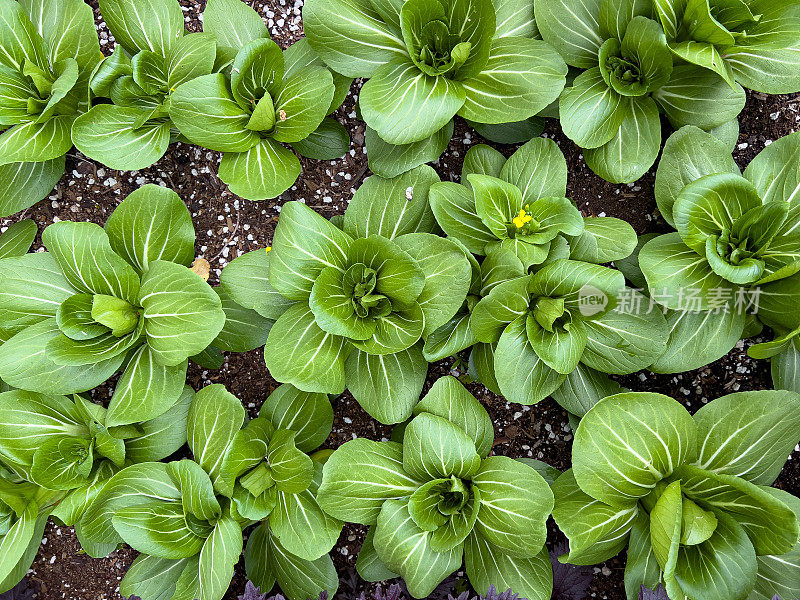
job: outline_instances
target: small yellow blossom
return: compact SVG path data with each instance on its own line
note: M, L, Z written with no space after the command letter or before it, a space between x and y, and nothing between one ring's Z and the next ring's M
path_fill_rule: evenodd
M521 229L528 223L532 220L532 216L526 213L525 209L520 209L518 216L513 219L512 221L517 228L517 229Z
M268 253L273 249L271 248L273 247L269 246L267 247L266 248L266 252Z

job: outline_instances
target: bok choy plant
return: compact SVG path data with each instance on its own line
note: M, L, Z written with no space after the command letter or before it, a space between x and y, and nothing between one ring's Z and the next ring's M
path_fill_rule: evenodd
M105 556L123 541L141 552L120 585L120 592L146 600L167 599L220 600L226 592L243 549L242 529L268 517L250 536L246 553L247 575L265 590L278 581L290 600L301 600L337 590L338 580L328 552L338 538L342 523L320 511L315 495L323 467L305 454L304 448L314 448L329 435L333 415L325 395L303 393L285 385L271 394L259 416L246 424L242 402L217 383L195 394L188 410L187 435L193 458L166 463L148 462L128 466L111 478L78 523L78 537L84 549L93 557Z
M573 564L594 564L610 558L627 547L625 584L628 600L638 599L642 585L654 590L662 582L670 598L694 600L768 600L777 595L783 598L800 597L798 524L800 517L800 498L768 486L773 483L800 437L800 395L786 391L757 391L726 395L705 405L693 416L674 399L655 393L625 393L604 398L584 416L575 434L571 469L560 476L552 486L556 499L553 517L570 541L569 553L560 559Z
M72 139L78 149L88 156L115 170L136 170L148 167L164 156L171 141L177 140L176 131L169 118L171 95L180 84L214 71L216 56L216 41L213 35L206 33L185 33L183 12L177 0L104 0L100 4L101 14L118 44L113 54L105 59L92 75L90 85L94 97L106 99L106 103L97 104L75 121L72 130Z
M393 441L377 442L362 438L351 440L335 450L324 466L318 497L323 509L334 517L371 526L358 557L357 568L361 577L374 582L402 575L412 596L423 599L464 561L471 586L482 591L492 585L510 589L531 600L550 599L553 579L549 554L544 544L547 533L546 521L553 507L553 495L548 484L539 471L547 471L544 463L527 459L516 460L503 456L489 456L494 440L491 418L477 400L453 377L437 379L428 394L415 406L413 419L403 428L402 443Z
M340 106L350 85L350 80L331 73L303 39L284 52L269 37L266 26L255 12L238 0L213 0L208 3L204 16L205 31L215 34L225 57L232 57L232 62L223 72L200 76L177 87L171 97L170 116L182 135L195 144L224 153L219 172L220 177L234 193L251 200L274 198L290 188L301 172L300 161L285 143L301 155L317 159L331 159L341 157L349 149L349 135L339 123L327 116Z
M72 146L70 132L74 120L90 106L89 78L96 65L102 60L92 9L81 0L0 0L0 153L0 216L7 216L30 207L49 194L64 172L66 154Z
M361 90L359 104L367 127L367 143L370 165L374 172L389 177L439 157L448 144L453 132L452 119L457 114L473 122L492 125L524 120L538 113L556 99L564 86L567 69L562 59L550 46L539 39L531 4L519 4L509 0L409 0L405 2L385 2L374 0L309 0L303 8L304 28L310 44L331 69L348 76L368 79Z
M538 0L534 5L537 24L544 39L560 52L566 63L581 71L559 99L559 116L564 133L581 148L588 166L601 177L615 183L636 181L655 163L661 144L661 112L675 128L690 124L709 131L735 120L745 105L745 90L731 78L725 79L711 67L717 59L694 44L679 56L680 47L670 43L665 29L672 31L671 12L686 6L688 26L696 26L696 32L712 30L718 24L712 16L699 23L699 15L709 4L708 0L650 2L633 0ZM779 21L770 21L769 28L778 29L778 37L785 39ZM748 8L742 0L720 3L725 6ZM787 3L777 3L790 14L798 12ZM785 55L796 63L795 49ZM679 24L681 35L685 28Z
M742 174L722 142L695 127L686 127L673 134L666 144L656 179L656 200L663 216L678 231L648 239L639 252L639 264L652 299L672 311L669 315L671 333L668 355L657 362L654 368L661 372L677 372L700 367L723 356L744 336L748 320L760 327L760 323L770 326L782 335L800 326L796 303L800 285L800 203L796 198L800 175L797 163L800 152L800 135L794 134L778 140L763 150ZM758 333L750 326L747 335Z
M368 413L383 423L397 423L408 419L421 391L428 368L422 350L425 339L454 316L464 302L470 284L471 266L460 245L435 235L438 228L428 203L428 189L439 178L429 166L421 166L393 180L372 176L357 190L340 223L330 222L299 201L283 205L270 252L259 250L234 260L222 271L221 284L233 299L271 319L276 319L265 345L265 361L273 377L305 391L339 394L347 387Z
M3 343L0 347L0 376L9 385L43 394L64 395L93 389L121 370L122 374L111 399L105 425L111 427L146 421L161 415L179 400L185 381L188 358L205 350L217 337L226 321L220 298L202 278L187 267L194 257L194 231L189 212L175 192L150 184L130 194L114 211L103 228L91 223L58 222L45 229L42 240L48 251L0 259L0 318Z

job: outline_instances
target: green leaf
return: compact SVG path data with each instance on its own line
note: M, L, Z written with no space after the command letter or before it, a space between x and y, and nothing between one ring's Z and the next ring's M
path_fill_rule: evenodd
M71 148L72 144L70 133L74 116L58 115L41 123L31 122L14 126L0 134L0 166L13 163L50 161L61 157Z
M624 388L604 374L580 363L567 377L562 385L551 394L555 401L571 414L582 417L599 401L608 396L623 392Z
M612 506L625 506L648 494L660 480L669 475L679 465L693 459L698 428L686 409L676 401L662 395L651 393L624 393L604 398L584 416L576 432L573 454L573 469L576 480L583 491L598 500Z
M203 27L205 32L215 35L217 39L219 58L232 61L237 51L248 42L256 39L269 38L269 33L265 24L257 12L247 5L230 0L208 0L203 15Z
M466 154L462 165L461 178L463 185L470 189L467 181L468 175L474 173L487 175L495 177L499 177L502 169L507 160L504 155L497 150L485 144L478 144L469 148ZM566 165L564 161L564 169L566 169ZM566 179L564 185L566 189Z
M739 169L725 145L709 134L693 126L688 126L671 135L665 145L656 175L655 192L659 210L669 224L674 225L673 207L682 189L688 184L704 176L716 173L727 173L740 174Z
M108 427L147 421L156 418L172 408L179 399L184 389L188 362L185 361L175 366L166 366L159 363L154 352L150 346L142 345L131 357L122 376L116 386L110 402L106 423Z
M274 378L294 385L303 391L340 394L345 388L344 366L350 347L345 339L325 332L316 325L312 311L305 305L298 303L287 310L276 322L271 329L265 348L265 359L267 367Z
M475 397L456 379L450 376L445 376L435 381L431 388L414 408L413 412L415 416L424 412L446 419L463 429L474 442L479 455L484 458L490 453L494 439L494 432L491 420L488 414Z
M649 589L655 589L661 579L661 570L654 554L651 541L650 522L649 516L641 510L633 521L629 538L625 571L625 590L629 597L633 597L640 592L642 584Z
M317 66L309 66L284 79L282 86L274 101L275 110L279 117L275 125L273 136L276 141L289 143L303 140L319 126L327 113L332 101L334 92L332 76L326 68Z
M375 173L383 177L390 178L398 176L421 165L437 160L447 148L454 132L454 123L451 121L428 138L411 144L397 145L391 144L385 141L370 127L366 127L366 141L367 153L370 169Z
M318 597L322 591L329 591L331 598L335 595L338 585L338 577L331 558L327 553L313 561L306 561L285 550L277 538L270 536L267 546L267 560L271 567L281 589L290 600L306 600L307 598Z
M758 574L755 588L749 599L754 600L771 600L776 593L781 597L789 598L800 593L800 581L797 577L800 566L800 544L796 544L791 552L776 556L757 556L758 568ZM800 514L800 501L794 496L784 491L767 487L767 491L792 509L796 515Z
M115 530L126 543L141 552L169 559L187 558L199 552L203 544L203 538L195 534L187 525L181 504L177 502L164 502L154 501L147 504L128 506L116 511L112 519Z
M60 335L49 341L43 350L48 358L56 364L61 364L73 366L80 366L94 364L111 359L119 355L125 355L126 352L139 344L143 327L141 320L137 329L122 337L117 337L109 332L95 338L87 340L73 340L64 335Z
M268 559L269 529L267 523L262 523L250 532L245 551L245 565L247 577L258 587L261 589L271 590L275 583L275 575L271 564Z
M531 140L521 147L503 164L498 176L521 190L524 203L532 203L541 198L562 198L566 196L567 178L567 165L563 155L557 145L551 140L544 138L537 138Z
M544 2L534 5L536 23L544 40L556 49L570 66L584 68L590 68L597 65L597 56L604 40L599 33L599 20L601 0L593 0L589 2L582 2L578 0L558 0L551 2Z
M466 95L461 83L446 78L427 75L419 70L408 58L395 58L377 69L371 79L364 84L360 96L360 106L365 121L387 142L398 145L407 144L424 140L443 128L464 105ZM425 119L419 119L420 115L425 115Z
M783 391L757 391L729 394L702 407L694 416L698 428L700 449L697 463L699 467L718 473L737 476L757 485L771 485L782 469L786 458L797 443L797 418L800 399L794 393Z
M677 373L702 367L717 360L729 352L743 335L746 315L741 311L723 308L717 311L712 310L703 312L671 311L667 314L667 323L669 327L669 338L666 351L649 367L656 373Z
M465 545L465 564L470 583L475 589L488 590L490 586L516 590L530 600L546 600L551 597L553 589L553 576L549 553L545 547L533 557L522 557L514 556L493 545L477 532L473 532L467 539Z
M587 165L602 178L613 183L628 183L636 181L646 173L655 162L659 152L661 143L661 126L657 104L650 97L627 97L622 99L618 111L622 111L625 115L617 131L610 141L598 148L586 149L584 155Z
M771 364L771 372L774 385L776 389L788 390L800 393L800 351L793 345L772 359Z
M121 353L101 362L77 366L73 365L58 365L52 361L44 350L48 343L62 335L54 318L50 318L27 327L0 346L0 376L8 385L47 394L67 394L84 392L100 385L116 372L125 359L125 354Z
M308 488L313 478L313 463L310 457L296 447L294 440L296 432L282 429L278 429L273 435L269 442L269 449L267 459L278 490L285 493L296 494L302 492Z
M123 45L130 54L135 54L137 50L148 50L166 56L171 48L183 34L184 28L183 14L177 2L158 2L154 0L136 0L129 2L122 0L103 0L100 8L104 18L117 41Z
M647 311L644 307L648 300L637 291L626 288L621 299L630 304L627 306L622 302L613 310L598 318L587 322L588 340L581 359L586 365L605 373L622 374L633 373L650 365L666 351L669 332L668 326L660 310Z
M373 526L368 529L367 534L358 553L356 568L359 575L362 579L371 582L379 582L399 576L387 568L378 556L373 543L375 531L375 527Z
M135 305L140 288L139 278L134 269L113 251L106 233L100 226L92 223L79 223L68 221L62 221L46 228L42 235L43 242L59 266L64 276L76 290L86 293L110 295Z
M225 322L222 330L212 343L216 349L227 352L246 352L263 346L267 339L269 331L273 322L250 309L244 308L234 302L222 288L213 288L221 299L223 311L225 312Z
M592 217L584 219L584 232L579 236L570 238L570 259L600 264L624 259L631 255L637 244L636 234L632 227L625 221L611 217Z
M730 64L724 59L717 47L710 43L706 42L689 40L677 43L670 44L670 50L677 56L687 62L694 64L712 71L721 77L731 86L735 86L734 74Z
M754 184L760 196L765 203L777 200L793 203L800 193L800 169L797 165L796 158L800 153L800 136L790 134L774 142L761 151L750 163L744 173L745 177Z
M148 184L131 193L114 211L106 222L105 227L112 249L141 273L147 271L152 261L162 260L190 266L194 256L195 234L189 211L176 193L168 188Z
M9 575L15 571L17 564L24 556L28 547L36 536L38 510L35 502L30 502L16 521L0 541L0 556L5 557L0 568L0 582L4 582Z
M546 521L553 509L553 493L545 480L532 468L508 457L496 456L486 458L472 479L473 483L480 491L480 507L476 524L476 532L497 547L515 556L530 557L539 552L543 546L547 535Z
M173 598L178 581L191 559L168 559L142 554L137 557L129 568L120 584L120 593L126 596L132 595L156 598Z
M686 301L682 300L681 291L687 289L698 290L689 303L694 310L712 310L713 290L729 290L732 286L712 270L705 256L699 255L683 243L680 234L672 233L659 236L646 243L640 253L640 264L650 290L657 294L658 303L675 310L687 310Z
M456 239L465 245L470 252L480 255L484 254L486 245L491 242L496 241L496 237L486 226L478 215L476 210L474 196L468 187L451 182L442 182L433 184L429 197L430 205L438 223L447 235Z
M720 77L715 74L710 74L705 70L695 65L675 65L669 82L654 92L653 97L666 115L673 127L677 129L686 125L693 125L705 129L711 129L736 118L744 107L745 95L743 88L737 85L733 88Z
M731 67L738 82L750 89L764 93L771 94L792 93L791 90L797 89L799 84L796 73L798 61L798 49L796 45L785 48L770 48L768 44L759 45L754 44L730 49L726 61Z
M88 482L88 474L91 470L93 462L92 455L92 440L88 438L80 438L65 437L48 440L40 446L34 455L30 471L30 477L33 482L48 489L61 490L67 490L74 489Z
M336 227L304 204L297 202L289 202L282 206L281 214L273 239L273 248L270 258L270 282L276 290L287 298L294 300L306 300L311 292L314 280L325 267L335 267L343 271L348 255L347 251L352 241L351 237Z
M431 533L418 528L409 515L407 502L396 500L386 500L380 513L375 531L374 544L379 556L388 568L400 574L405 581L412 596L420 598L427 597L441 581L461 565L463 548L463 543L452 549L441 553L433 551L430 546Z
M58 182L64 172L65 160L64 156L47 161L41 162L11 163L0 166L0 216L5 217L30 207L48 195Z
M457 354L473 345L476 341L469 324L470 317L469 313L459 313L428 336L423 347L423 356L429 362L435 362Z
M335 160L345 155L350 148L351 142L349 134L342 124L333 118L327 117L322 122L308 137L292 144L293 149L302 156L316 160Z
M489 125L472 122L467 122L479 135L492 142L500 144L516 144L523 143L539 136L543 133L545 126L545 119L541 116L534 116L525 120L516 122Z
M313 0L303 7L304 26L310 45L333 70L349 77L372 77L380 66L395 58L408 55L399 28L399 15L395 27L390 26L373 7L373 3L366 0Z
M493 233L496 238L505 239L509 238L508 227L523 206L524 202L521 190L516 186L501 179L479 174L472 174L468 176L468 181L474 193L476 212L485 226Z
M294 302L284 297L270 285L269 278L271 251L260 249L243 254L233 260L225 266L220 277L220 283L223 290L237 303L244 308L251 309L267 319L277 320Z
M592 565L606 560L614 556L624 549L627 542L627 534L639 512L636 504L614 507L594 499L581 490L576 481L572 470L568 470L558 477L553 485L553 492L556 501L553 516L559 527L569 539L569 553L559 558L560 562L581 565Z
M343 231L354 238L358 238L379 235L391 240L399 236L411 233L435 233L436 224L428 202L430 188L439 185L439 177L430 166L420 166L390 180L379 176L370 176L356 191L345 213Z
M650 518L651 541L653 552L663 572L663 578L666 586L672 592L674 587L678 585L674 579L676 563L678 559L680 550L679 544L681 537L683 519L682 514L682 499L680 481L675 481L665 487L651 511ZM681 596L671 593L676 597Z
M427 362L420 350L419 344L416 344L400 352L389 354L370 354L358 349L352 351L345 362L344 378L349 389L360 406L371 416L382 423L391 424L403 422L409 418L422 390L427 372Z
M508 401L529 405L536 404L559 388L566 376L550 368L534 351L527 337L525 316L521 316L512 322L503 332L498 342L494 355L495 376L501 393Z
M202 389L195 396L190 407L187 420L187 433L189 446L196 461L210 476L213 483L217 483L225 451L231 443L235 435L242 427L246 413L239 400L225 389L222 384L213 384Z
M178 86L197 77L211 73L214 67L216 55L216 47L217 39L212 33L192 33L183 36L174 44L167 58L166 64L167 82L169 89L174 91Z
M30 248L35 238L38 229L34 221L30 219L26 219L10 225L0 236L0 259L4 258L24 256Z
M560 98L559 105L560 118L565 135L582 148L599 148L613 139L624 121L630 117L630 109L621 96L607 85L602 76L599 68L591 68L579 75L574 81L572 87L565 89Z
M403 440L403 469L412 476L424 481L441 478L447 478L453 475L460 478L470 478L476 474L481 465L480 458L476 451L475 443L464 430L444 418L428 413L419 413L406 428Z
M318 502L329 515L354 523L375 524L385 500L407 498L423 483L406 473L403 466L403 447L397 442L376 442L361 437L347 442L335 450L324 466L322 482L317 493Z
M254 132L245 128L251 115L234 100L224 75L218 73L201 76L179 86L170 96L170 117L182 134L192 142L215 151L242 153L259 144L261 138Z
M242 529L231 517L224 517L217 522L211 535L206 541L202 548L199 566L200 600L221 600L230 585L234 572L234 567L238 563L243 547Z
M567 69L563 59L551 46L539 40L519 37L495 38L488 62L481 72L463 81L466 99L458 114L468 120L488 124L507 123L511 114L516 122L537 114L558 98L564 86Z
M333 422L333 411L329 400L324 394L303 392L287 384L280 386L270 394L260 410L259 415L268 417L277 429L288 429L296 432L295 443L302 452L311 452L324 443L330 433Z
M192 515L204 521L213 522L221 516L222 510L219 503L215 497L211 481L208 475L199 464L191 460L183 459L168 464L168 472L181 492L183 510L188 515Z
M141 434L137 436L126 440L126 457L135 462L158 461L172 454L185 444L187 440L187 421L189 408L194 397L194 391L188 386L184 386L178 401L168 410L158 417L140 424Z
M3 321L3 327L13 332L21 331L25 326L36 323L49 316L55 317L61 304L77 292L65 279L52 255L48 253L31 253L16 257L9 257L2 260L0 272L0 315Z

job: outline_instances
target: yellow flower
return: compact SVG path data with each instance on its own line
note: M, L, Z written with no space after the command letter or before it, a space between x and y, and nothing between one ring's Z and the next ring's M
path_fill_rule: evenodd
M273 247L269 246L267 247L266 248L266 252L268 253L273 249L271 248Z
M528 223L532 220L532 216L526 213L525 209L520 209L518 216L512 219L512 221L517 228L520 229L524 227Z

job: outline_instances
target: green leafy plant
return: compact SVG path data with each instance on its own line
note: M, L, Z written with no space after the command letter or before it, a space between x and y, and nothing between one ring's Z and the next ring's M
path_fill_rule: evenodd
M89 108L90 97L88 82L93 69L102 59L91 7L80 0L1 0L0 5L0 42L4 50L0 54L0 132L0 163L0 216L6 216L28 208L46 196L62 176L65 166L65 155L72 146L70 129L77 116Z
M781 335L800 326L800 321L793 300L800 291L800 235L798 229L800 207L793 192L800 183L800 172L796 165L800 150L800 135L794 134L781 139L764 149L750 164L742 175L723 143L695 127L686 127L673 134L666 144L656 177L656 198L661 213L678 231L645 239L639 255L639 265L652 299L670 310L671 337L667 353L656 362L654 369L660 372L677 372L700 367L719 358L729 351L741 337L756 334L761 322L774 328Z
M638 291L626 287L623 274L604 266L558 257L534 273L511 279L495 286L472 310L470 326L478 345L474 347L471 368L483 383L512 402L531 405L551 395L571 413L581 417L598 400L622 389L602 374L628 374L647 367L665 350L668 333L666 321L660 311L648 311L643 297Z
M187 358L205 350L217 338L226 320L219 295L188 266L194 257L194 231L189 212L175 192L150 184L129 195L110 216L104 229L92 223L58 222L45 229L42 240L48 251L0 259L0 318L3 343L0 347L0 375L10 386L50 395L69 394L93 389L122 369L122 374L111 399L105 425L111 427L147 421L165 412L179 400L185 383Z
M799 59L796 51L800 42L800 7L791 2L707 0L668 0L653 3L653 10L663 27L671 50L677 58L715 72L731 85L736 81L753 90L770 94L782 94L800 91Z
M735 120L745 104L745 94L741 86L700 65L680 60L671 49L665 30L669 26L667 8L677 9L681 2L656 2L629 0L542 0L535 3L536 22L544 39L560 52L567 64L582 71L560 97L559 108L561 124L565 134L584 150L584 157L590 168L603 178L615 183L636 181L655 163L661 144L660 112L665 114L674 128L692 124L709 131ZM688 6L709 5L707 0L693 0L681 4ZM712 58L698 54L697 59L705 64ZM736 1L722 4L745 6L744 2Z
M300 448L314 448L327 438L332 422L332 411L325 395L303 393L284 385L270 395L259 416L246 424L242 403L219 384L205 387L190 400L186 433L193 458L166 463L146 462L127 467L112 477L81 518L77 531L82 547L93 557L105 556L123 541L141 552L120 585L122 595L136 595L143 600L178 599L220 600L227 590L243 549L242 529L268 517L250 536L245 558L249 577L264 589L271 589L276 579L291 600L304 600L326 589L333 593L339 583L328 552L338 538L342 523L322 513L314 497L323 468ZM291 553L288 548L297 549L301 556Z
M448 144L453 132L452 118L457 114L471 121L484 124L499 124L524 120L538 113L556 99L563 88L567 71L565 63L552 48L539 39L531 6L520 7L510 0L411 0L404 2L381 2L374 0L309 0L303 8L304 28L310 44L331 69L348 76L367 78L359 97L360 111L367 124L367 143L370 166L374 172L390 177L439 157Z
M775 337L772 341L753 345L748 349L748 353L751 357L759 359L770 359L772 380L776 389L787 390L800 393L800 328L790 331L776 329Z
M550 599L553 580L549 554L544 544L547 532L546 521L553 507L553 494L539 471L548 473L547 466L537 461L489 455L494 439L491 419L479 402L453 377L440 378L414 409L414 418L402 430L402 443L393 441L377 442L361 438L350 441L335 450L324 466L318 497L323 509L334 517L371 526L358 557L357 568L361 577L374 582L402 575L412 596L426 598L443 579L466 562L467 575L474 589L486 589L491 585L511 589L530 600Z
M269 37L267 28L257 13L237 0L214 0L209 2L204 13L204 30L217 36L223 56L233 61L224 72L200 76L179 86L171 96L170 116L182 135L194 143L224 153L219 172L220 177L234 193L251 200L274 198L290 188L301 172L300 160L284 144L288 144L301 155L317 159L332 159L342 156L349 148L349 135L337 121L326 117L342 104L351 80L331 73L303 39L284 52Z
M767 600L777 594L786 599L800 596L797 573L800 562L798 535L800 500L787 492L768 487L777 478L789 454L800 439L800 394L784 391L761 391L730 394L706 404L693 417L682 405L668 397L652 393L626 393L605 398L587 413L576 430L571 469L559 477L552 486L556 500L553 516L570 541L570 552L560 560L576 564L593 564L608 559L627 547L625 584L628 600L637 599L642 585L654 590L662 582L671 598L695 600Z
M424 383L428 365L421 350L425 339L454 316L464 302L470 283L470 264L463 250L456 243L432 234L438 229L428 202L428 189L439 178L430 167L422 166L392 180L371 176L355 194L338 226L298 201L283 205L270 252L256 251L234 260L222 271L221 284L235 301L275 321L265 345L265 361L273 377L305 391L339 394L347 387L368 413L383 423L398 423L408 418Z
M106 103L98 104L75 120L72 129L72 139L77 148L90 157L115 170L136 170L148 167L163 157L170 142L177 140L177 132L169 118L171 95L182 83L213 72L217 53L215 36L208 33L184 33L184 14L177 0L155 2L149 0L103 0L100 4L101 14L118 44L112 55L104 59L92 75L90 86L95 97L104 99Z

